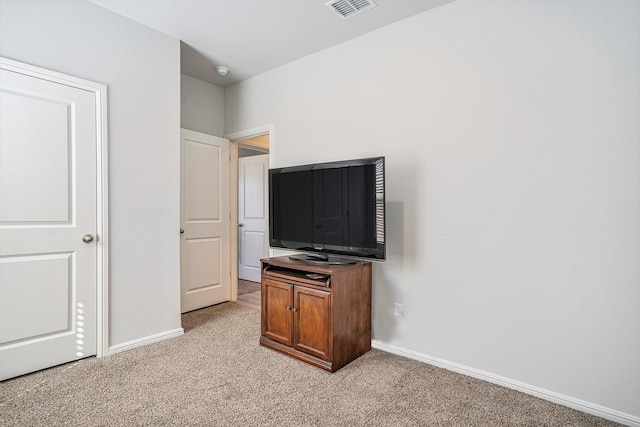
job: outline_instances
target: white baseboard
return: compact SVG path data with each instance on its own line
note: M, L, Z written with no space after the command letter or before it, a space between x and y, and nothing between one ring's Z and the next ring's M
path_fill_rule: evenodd
M172 330L141 338L109 347L107 355L111 355L138 347L168 339L180 336L184 334L184 328L178 328L173 330Z
M380 350L398 355L456 372L515 390L580 411L629 426L640 427L640 417L618 411L558 393L547 390L487 372L402 348L376 340L372 340L372 347Z

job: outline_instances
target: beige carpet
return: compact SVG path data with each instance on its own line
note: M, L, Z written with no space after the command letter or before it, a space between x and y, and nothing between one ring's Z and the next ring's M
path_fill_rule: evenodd
M184 336L98 359L93 358L43 371L0 383L0 426L356 426L612 426L616 424L511 390L377 350L371 351L334 374L327 373L258 345L260 312L234 302L219 305L183 315Z
M259 283L254 282L240 279L238 279L238 295L260 291L261 289L261 284Z

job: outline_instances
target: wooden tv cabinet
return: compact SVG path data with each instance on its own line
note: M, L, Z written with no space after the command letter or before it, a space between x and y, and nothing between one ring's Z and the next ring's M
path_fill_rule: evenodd
M284 256L261 260L262 268L261 293L261 329L260 344L328 371L334 372L371 349L371 263L358 261L354 264L344 265L320 264L294 260Z

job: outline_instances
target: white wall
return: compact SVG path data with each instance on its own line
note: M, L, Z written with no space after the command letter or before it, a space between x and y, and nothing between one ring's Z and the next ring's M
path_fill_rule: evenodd
M180 54L178 41L85 1L25 1L1 0L0 5L0 55L12 59L102 83L108 85L109 200L110 252L110 346L116 345L180 328L179 244L179 164L180 94Z
M224 89L214 85L186 75L181 75L181 127L215 136L224 137Z
M225 133L273 123L278 137L271 150L274 166L381 155L387 159L388 261L374 265L373 314L374 338L384 343L544 391L640 423L640 68L640 2L633 0L500 0L484 1L460 0L286 65L225 89ZM393 317L393 302L405 303L405 318Z

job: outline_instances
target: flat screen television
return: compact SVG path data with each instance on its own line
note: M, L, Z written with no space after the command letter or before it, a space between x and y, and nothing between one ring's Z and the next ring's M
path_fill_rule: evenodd
M314 262L341 263L357 258L382 261L386 259L385 244L385 157L376 157L269 169L269 234L271 247L304 252L296 258Z

